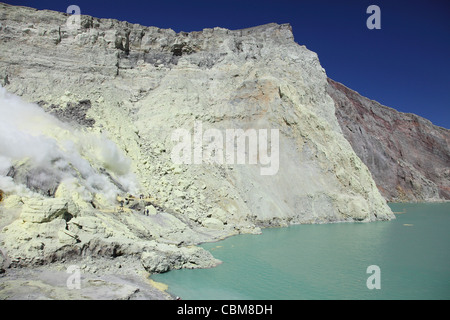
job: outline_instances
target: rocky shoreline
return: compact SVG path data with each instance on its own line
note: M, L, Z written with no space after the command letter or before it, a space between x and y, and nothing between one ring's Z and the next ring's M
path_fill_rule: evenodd
M89 258L63 262L59 262L42 266L7 269L6 274L0 274L0 300L124 300L172 300L176 298L165 292L163 284L156 283L149 279L149 274L143 269L139 260L128 257L124 259L117 258L113 259L95 259ZM79 287L71 278L79 269Z

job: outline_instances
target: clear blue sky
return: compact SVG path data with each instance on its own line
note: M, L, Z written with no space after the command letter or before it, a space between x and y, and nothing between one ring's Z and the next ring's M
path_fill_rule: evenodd
M330 78L342 83L369 98L400 111L418 114L445 128L450 128L450 0L343 0L260 0L256 1L234 0L137 1L133 0L122 1L52 0L0 0L7 3L65 12L68 5L75 4L81 8L81 13L101 18L114 18L144 25L171 28L176 31L195 31L218 26L231 29L239 29L272 22L292 24L296 42L318 53L322 65ZM373 3L381 8L381 30L369 30L366 26L367 15L366 10Z

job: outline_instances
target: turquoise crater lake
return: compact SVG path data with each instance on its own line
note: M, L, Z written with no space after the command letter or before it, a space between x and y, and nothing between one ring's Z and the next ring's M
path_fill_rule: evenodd
M315 225L298 225L285 228L264 229L261 235L243 235L235 236L219 242L202 244L202 247L208 250L223 263L213 269L177 270L162 274L152 275L153 280L167 284L169 292L184 299L226 300L243 299L256 300L343 299L450 299L450 203L434 203L430 204L389 204L394 212L405 212L397 215L395 220L369 223L346 223ZM367 268L373 264L380 268L380 289L368 289L366 281L372 274L367 272Z

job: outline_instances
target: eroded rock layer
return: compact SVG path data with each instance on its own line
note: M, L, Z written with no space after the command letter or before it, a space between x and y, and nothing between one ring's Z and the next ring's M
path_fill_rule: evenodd
M402 113L390 108L383 106L377 102L366 98L354 91L335 81L328 79L329 85L327 91L334 100L336 108L336 115L345 136L357 154L369 168L378 187L383 196L389 201L435 201L450 200L450 130L433 125L430 121L413 114Z

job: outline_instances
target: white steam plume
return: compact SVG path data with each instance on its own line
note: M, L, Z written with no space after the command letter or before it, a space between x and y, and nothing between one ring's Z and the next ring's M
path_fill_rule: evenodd
M7 193L25 194L32 192L23 184L18 183L7 174L19 164L27 163L27 170L33 174L32 178L35 183L45 185L45 181L74 181L74 177L81 186L91 193L99 193L112 200L118 194L123 192L135 193L137 188L136 180L130 169L130 161L115 144L104 135L85 132L74 128L68 124L62 122L51 115L46 113L38 105L25 102L20 98L8 92L0 86L0 189Z

